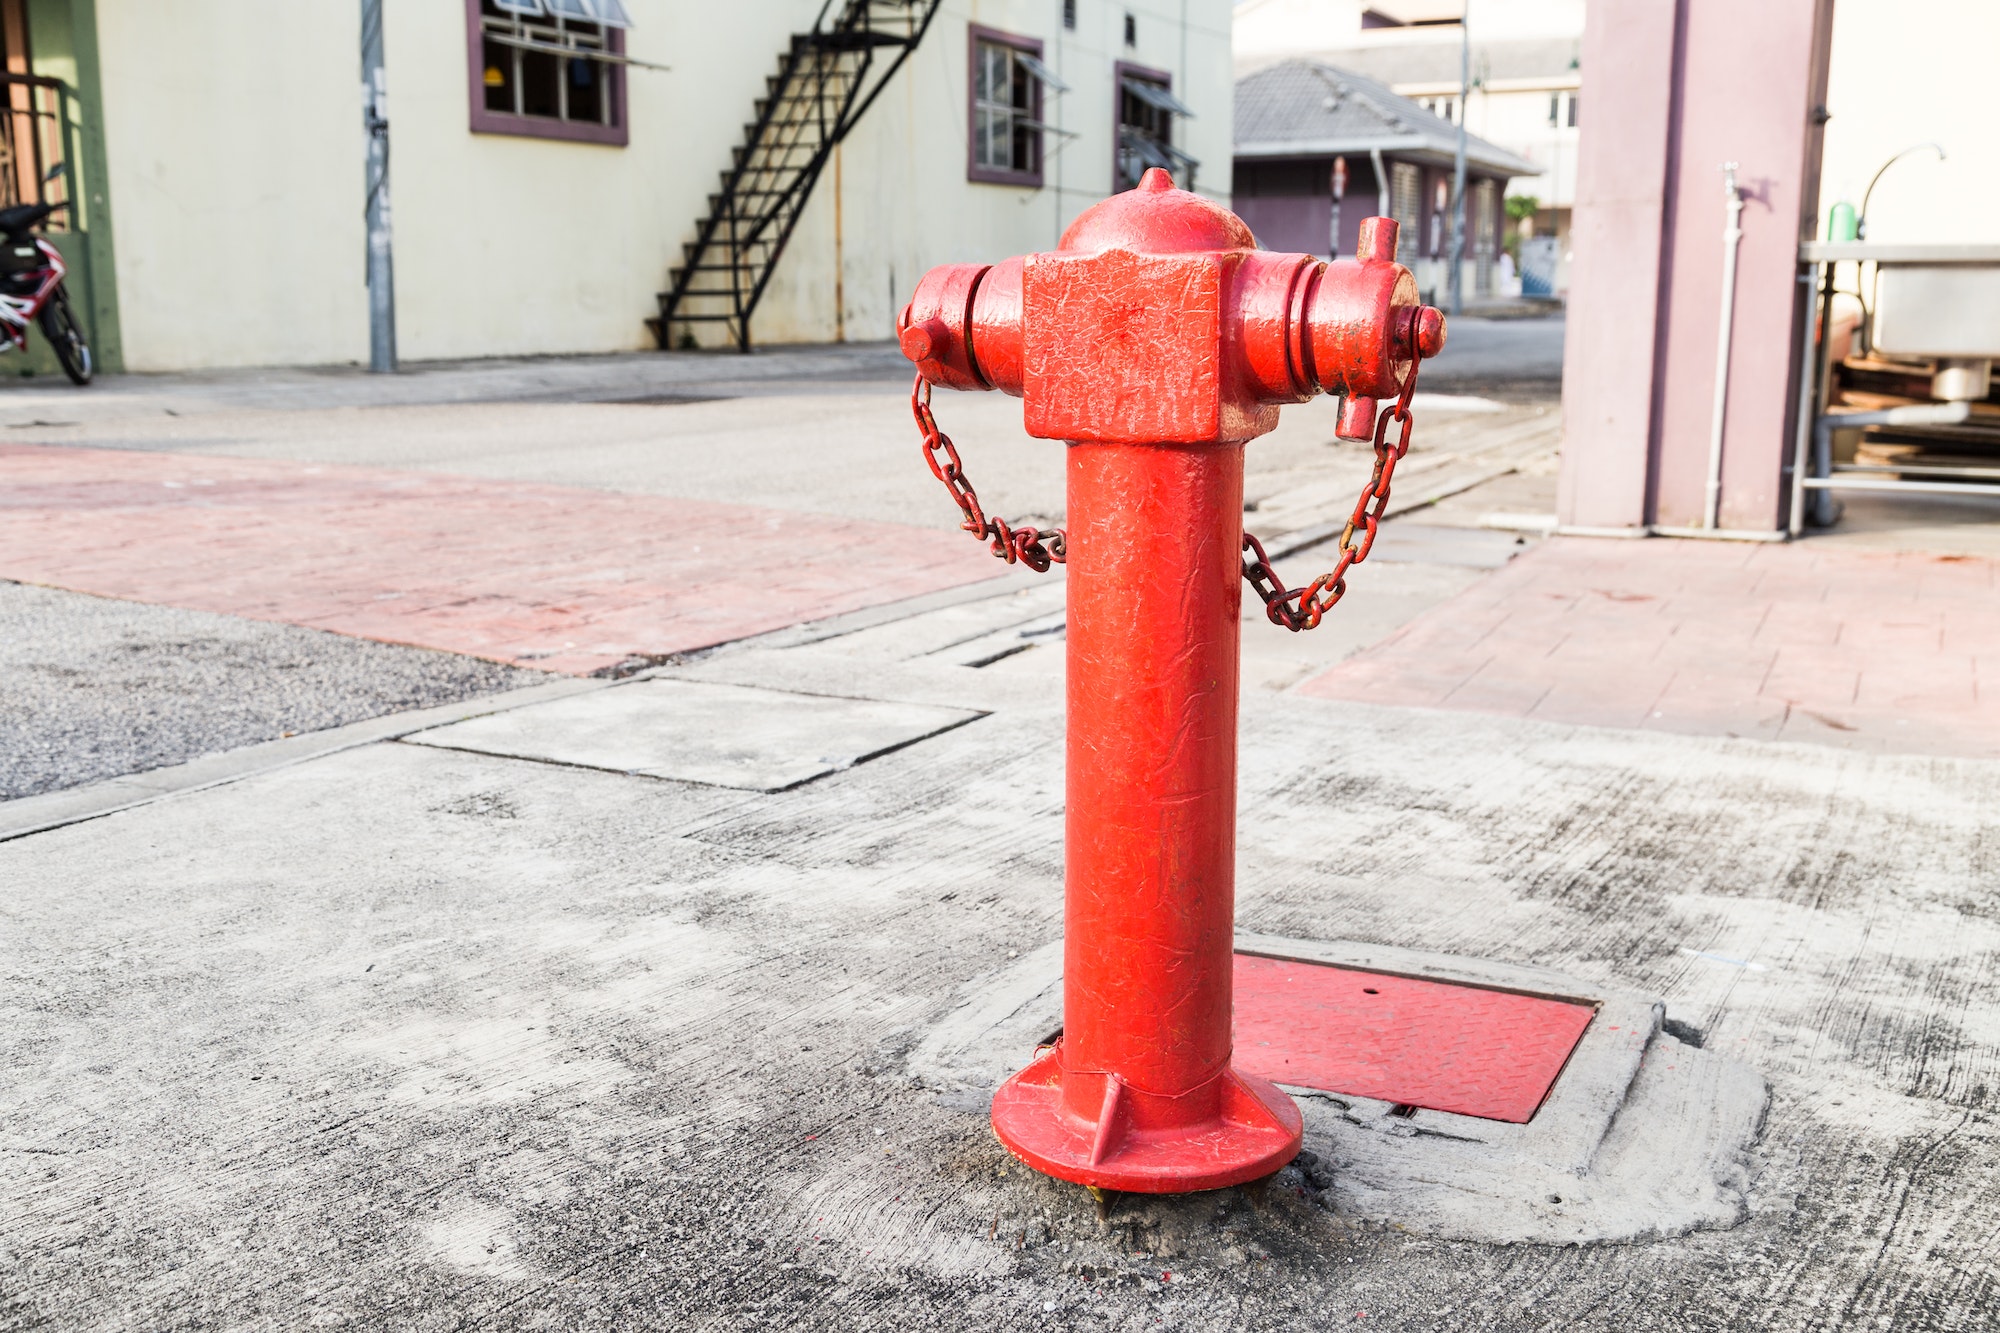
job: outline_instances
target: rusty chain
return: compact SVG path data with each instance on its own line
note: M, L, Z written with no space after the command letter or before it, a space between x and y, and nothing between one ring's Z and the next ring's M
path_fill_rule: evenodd
M1260 541L1246 530L1243 535L1243 576L1264 603L1270 621L1293 632L1313 629L1346 592L1346 572L1368 556L1386 512L1395 467L1410 447L1413 420L1410 405L1417 383L1418 359L1396 402L1378 415L1373 440L1374 468L1339 539L1339 558L1333 570L1296 589L1288 589L1272 567ZM1013 528L1006 521L985 515L951 439L938 427L931 409L931 384L919 373L912 391L912 411L922 435L926 462L963 511L962 529L987 542L993 554L1010 564L1020 562L1039 572L1065 560L1066 532L1060 529ZM1389 445L1386 433L1392 421L1399 425L1397 443ZM1356 545L1357 530L1365 533Z
M992 553L1010 564L1022 562L1038 572L1046 572L1052 564L1065 562L1066 533L1060 529L1013 528L1003 519L986 517L971 482L965 476L959 456L950 438L939 429L930 407L931 383L918 373L912 393L912 410L923 437L924 456L932 472L946 487L963 512L962 529L987 542Z
M1410 404L1416 385L1420 359L1412 363L1410 376L1395 404L1378 415L1373 441L1375 457L1372 474L1339 538L1339 558L1334 569L1300 588L1287 589L1272 567L1259 540L1247 531L1243 535L1243 575L1265 604L1267 617L1275 624L1294 632L1313 629L1345 593L1345 574L1368 556L1386 511L1395 467L1410 447L1412 423ZM1398 441L1392 446L1386 441L1390 421L1399 423ZM1366 532L1357 546L1354 539L1358 529Z

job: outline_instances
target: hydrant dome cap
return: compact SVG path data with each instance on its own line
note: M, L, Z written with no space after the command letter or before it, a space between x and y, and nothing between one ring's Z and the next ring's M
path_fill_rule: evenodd
M1175 188L1168 173L1158 167L1147 170L1136 188L1110 197L1081 213L1062 236L1060 251L1094 253L1115 249L1144 254L1253 249L1257 242L1247 226L1229 210L1197 194Z

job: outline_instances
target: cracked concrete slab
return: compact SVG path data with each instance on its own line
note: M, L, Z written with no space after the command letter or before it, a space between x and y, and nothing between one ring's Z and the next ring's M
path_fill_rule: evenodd
M754 791L776 792L840 770L978 719L980 711L683 680L653 679L458 721L405 737L412 743Z
M1716 1105L1679 1067L1683 1037L1772 1087L1763 1144L1727 1197L1694 1170L1676 1209L1734 1202L1735 1226L1643 1234L1619 1244L1471 1242L1371 1184L1400 1159L1453 1180L1483 1148L1374 1129L1367 1105L1314 1109L1329 1145L1256 1190L1096 1205L1015 1165L986 1131L977 1095L925 1086L904 1061L962 989L1056 942L1061 922L1061 712L1054 678L832 652L832 643L713 656L661 675L736 672L739 679L995 714L783 793L746 792L408 744L370 744L0 845L0 1324L65 1328L326 1326L991 1328L1300 1327L1354 1319L1409 1329L1982 1329L1994 1305L2000 1178L1993 1105L2000 919L1984 869L2000 765L1631 733L1253 694L1245 702L1239 918L1245 932L1496 959L1666 1001L1668 1023L1631 1096ZM1605 1202L1552 1188L1564 1204L1513 1200L1522 1231L1555 1243ZM1618 1118L1596 1152L1659 1161L1635 1117Z

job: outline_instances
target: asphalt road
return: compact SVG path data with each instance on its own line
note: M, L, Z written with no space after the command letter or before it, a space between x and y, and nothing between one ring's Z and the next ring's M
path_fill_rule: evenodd
M113 600L0 581L0 799L13 799L183 762L232 748L541 682L545 674L451 654L396 646L274 623Z
M1420 381L1431 387L1479 385L1504 396L1519 396L1521 391L1546 391L1560 385L1566 319L1560 315L1524 318L1490 318L1463 316L1448 320L1446 347L1437 358L1424 364Z

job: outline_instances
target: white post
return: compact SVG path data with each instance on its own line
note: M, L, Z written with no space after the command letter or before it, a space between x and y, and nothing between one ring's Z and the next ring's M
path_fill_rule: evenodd
M1703 527L1712 530L1718 527L1724 434L1733 327L1733 311L1739 245L1742 238L1741 217L1744 205L1736 177L1737 162L1723 164L1728 200L1716 373Z
M1462 272L1467 231L1465 196L1467 169L1467 118L1469 110L1469 18L1470 0L1466 1L1461 20L1461 95L1458 106L1457 125L1458 130L1454 169L1454 212L1449 275L1450 312L1455 316L1462 313Z

